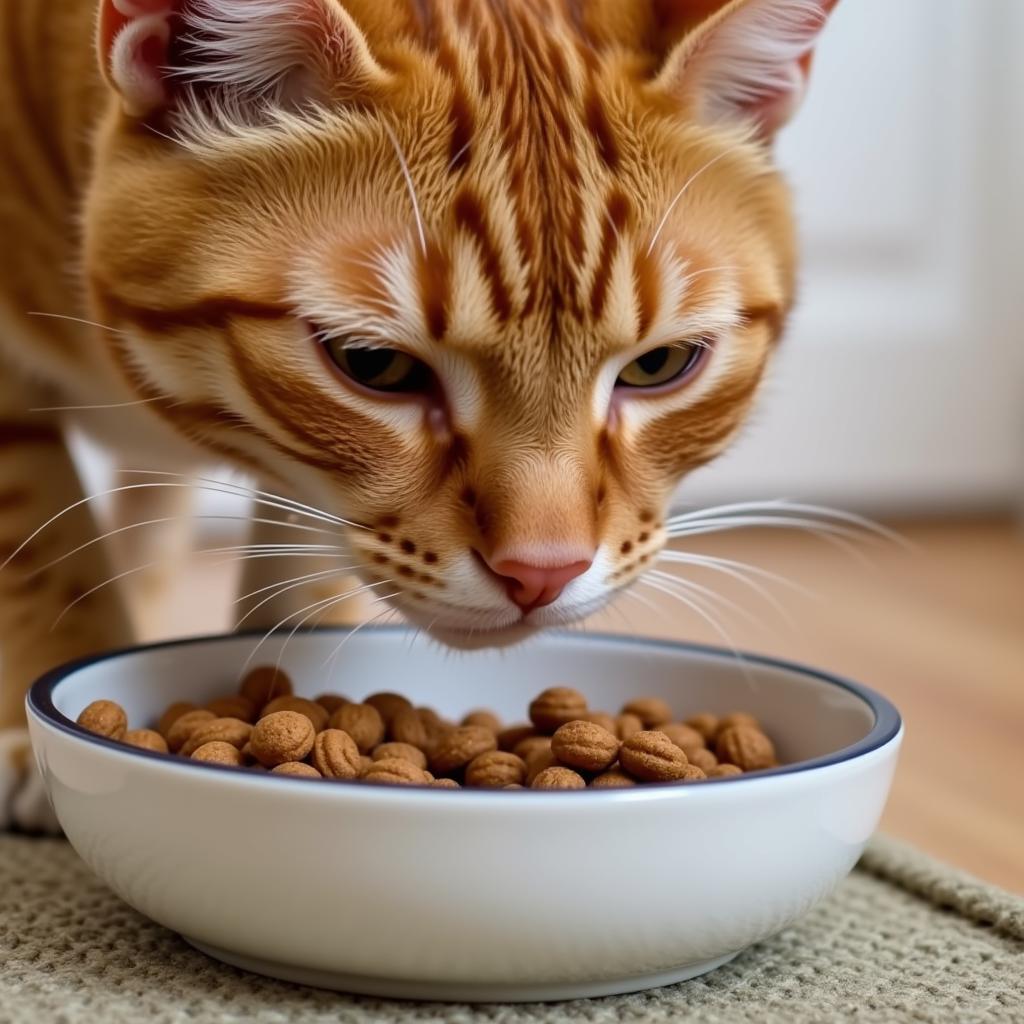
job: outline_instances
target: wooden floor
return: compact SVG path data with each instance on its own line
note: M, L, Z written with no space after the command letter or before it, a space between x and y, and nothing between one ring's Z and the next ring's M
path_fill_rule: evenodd
M899 524L900 531L917 546L913 554L885 547L870 552L871 566L817 538L772 529L695 538L686 549L749 562L788 577L814 593L812 598L775 587L773 591L797 624L793 629L764 601L736 582L706 573L689 577L710 584L762 620L759 625L729 614L727 628L736 646L802 661L863 681L887 695L903 713L907 731L901 762L882 828L942 858L1006 888L1024 892L1024 534L1010 522ZM665 611L661 617L629 598L590 622L594 627L721 643L721 637L704 620L646 588L643 592ZM219 624L223 614L212 605L227 592L228 582L197 569L173 602L172 627L177 634L205 631Z

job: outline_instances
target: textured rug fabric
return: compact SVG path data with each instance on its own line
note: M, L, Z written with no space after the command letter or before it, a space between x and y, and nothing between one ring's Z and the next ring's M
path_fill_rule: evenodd
M448 1024L544 1024L557 1021L688 1021L715 1024L872 1021L876 1022L1024 1022L1024 901L961 874L889 840L875 839L859 866L832 898L794 926L705 977L645 993L553 1004L482 1005L394 1002L345 996L269 980L220 965L192 950L179 938L136 914L98 882L65 842L0 837L0 1024L296 1024L368 1024L372 1022L444 1022Z

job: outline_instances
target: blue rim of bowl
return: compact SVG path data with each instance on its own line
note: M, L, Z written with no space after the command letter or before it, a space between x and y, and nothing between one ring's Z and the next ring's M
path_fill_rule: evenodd
M607 799L684 789L696 792L711 784L751 783L756 780L800 773L849 761L886 746L901 732L902 720L897 708L886 698L869 687L841 676L785 659L690 642L611 633L588 633L585 638L607 643L694 653L734 662L739 659L751 664L778 668L823 681L855 695L872 709L875 720L871 729L859 741L826 755L741 775L703 780L700 786L684 782L653 783L638 787L573 790L470 790L477 795L549 795L563 800L571 795L593 800L599 794ZM256 773L228 766L192 762L177 756L134 747L91 733L58 711L53 702L53 691L61 682L86 667L132 654L263 636L263 630L208 635L128 646L70 661L46 673L30 687L26 700L29 709L50 725L81 740L131 756L144 757L189 770L229 772L234 778L247 778L261 782L269 780L284 784L307 784L314 780L270 773ZM456 791L427 785L371 786L357 780L331 780L333 785L382 794L415 790L444 794ZM398 634L410 632L405 625L369 627L360 631L364 634ZM352 632L348 626L316 626L295 631L304 634ZM581 634L552 629L542 635L579 640Z

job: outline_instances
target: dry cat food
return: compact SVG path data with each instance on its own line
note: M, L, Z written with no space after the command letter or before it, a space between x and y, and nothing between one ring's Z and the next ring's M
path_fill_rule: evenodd
M692 782L778 766L774 745L753 716L739 711L720 717L705 711L678 722L666 702L652 696L630 700L617 714L590 709L583 694L569 687L551 687L529 704L529 721L507 726L490 710L474 710L457 723L396 693L380 692L358 702L332 692L311 700L294 695L288 674L268 666L251 670L236 693L219 696L203 707L180 701L167 708L153 728L130 729L125 711L113 701L97 700L83 710L77 722L93 733L136 747L208 763L313 779L361 780L369 783L426 785L439 788L546 789L618 788L658 782Z

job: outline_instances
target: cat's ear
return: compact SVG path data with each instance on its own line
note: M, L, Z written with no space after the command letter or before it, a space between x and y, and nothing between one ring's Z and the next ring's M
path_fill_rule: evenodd
M362 33L338 0L100 0L98 51L104 77L121 96L126 113L140 118L173 104L176 92L184 87L221 89L235 101L268 100L290 107L311 101L345 101L383 82L387 76L373 58Z
M711 13L693 25L690 0L661 0L659 18L663 26L685 23L685 33L669 53L657 77L657 85L687 106L698 120L709 123L737 120L753 121L762 137L768 139L794 114L804 94L815 43L836 0L728 0L724 3L701 5Z

